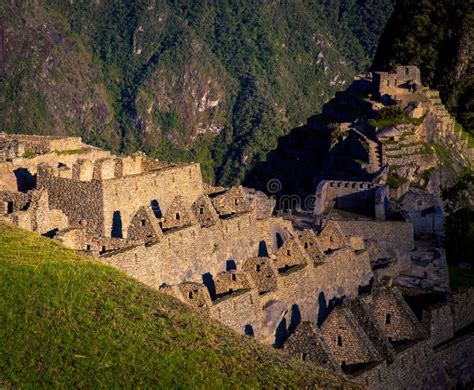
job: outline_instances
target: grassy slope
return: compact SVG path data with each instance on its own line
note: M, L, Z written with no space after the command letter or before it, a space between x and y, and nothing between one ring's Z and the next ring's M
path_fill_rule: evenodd
M249 338L238 335L189 309L176 300L146 287L112 268L87 259L49 240L0 222L0 386L97 387L139 386L168 387L293 387L320 386L324 388L342 385L342 379L305 363L289 358L283 353L264 346L259 346Z

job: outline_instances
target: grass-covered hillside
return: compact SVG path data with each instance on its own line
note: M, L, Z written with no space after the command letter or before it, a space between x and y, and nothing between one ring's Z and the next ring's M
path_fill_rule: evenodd
M107 147L117 152L141 149L154 156L169 160L191 160L201 162L206 176L227 184L238 180L276 144L276 138L319 110L323 103L371 62L379 36L393 8L393 0L294 0L290 1L232 0L122 0L72 1L56 0L14 1L0 0L0 71L4 77L0 78L0 131L36 133L79 134L88 142Z
M248 337L240 336L189 309L176 300L146 287L116 270L80 256L50 240L0 222L0 388L58 388L119 388L151 387L156 388L232 388L339 387L344 383L342 379L305 363L290 358L283 353L257 344Z

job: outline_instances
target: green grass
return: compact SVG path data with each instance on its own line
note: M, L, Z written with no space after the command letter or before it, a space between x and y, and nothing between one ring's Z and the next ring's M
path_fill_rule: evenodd
M23 155L23 157L28 159L36 157L38 155L35 152L31 151L26 151Z
M55 153L58 155L72 155L79 154L83 152L83 149L70 149L68 150L54 150L54 154Z
M467 147L469 148L473 148L474 146L474 139L473 135L465 130L459 123L455 123L454 130L461 133L460 135L460 139L463 140L467 140Z
M310 364L290 358L282 352L257 344L249 337L241 336L188 308L175 299L148 288L115 269L83 257L53 241L0 222L0 388L144 388L263 388L339 387L344 382L342 378L321 370Z
M387 183L390 189L391 188L396 189L400 187L408 181L407 179L401 176L394 172L390 172L387 179Z
M474 270L463 270L453 265L449 265L449 273L450 285L452 288L459 289L466 288L474 286Z
M383 109L378 113L379 117L374 119L370 119L366 122L371 126L380 129L385 128L390 126L394 126L404 124L408 124L419 125L424 122L424 117L420 118L412 118L403 110L399 108L389 107Z

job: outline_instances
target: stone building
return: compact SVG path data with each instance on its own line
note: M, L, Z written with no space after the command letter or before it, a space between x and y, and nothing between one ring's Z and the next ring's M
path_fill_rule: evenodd
M277 250L276 257L274 260L274 265L278 272L281 273L286 272L294 267L303 266L307 264L307 257L302 248L298 239L296 238L291 238L285 241L281 247Z
M330 314L321 327L322 336L335 360L341 366L342 370L348 372L369 363L376 362L382 360L380 355L372 344L360 325L350 310L345 307L336 307Z
M308 359L314 358L309 351L318 351L319 355L313 359L323 359L323 363L333 359L348 378L372 389L401 388L453 388L457 386L463 388L471 382L474 374L472 349L474 345L474 338L470 329L474 323L473 311L462 309L466 307L471 309L474 302L474 289L451 294L433 292L428 290L405 288L399 290L393 287L381 286L373 289L370 294L346 300L342 305L333 309L321 327L323 343L321 348L321 341L310 343L310 339L316 339L305 323L300 324L294 334L288 340L285 349L297 357ZM456 317L462 317L463 321L457 324Z
M313 362L319 366L323 367L336 372L341 372L340 367L330 352L323 338L319 329L312 323L308 321L301 322L293 335L292 334L285 344L284 347L290 354L298 356L299 355L302 360Z
M276 273L272 265L271 259L263 257L257 257L255 258L251 258L246 261L243 266L243 270L247 273L253 282L256 286L259 294L262 295L266 293L271 292L277 289Z
M228 296L234 293L240 293L245 290L249 290L251 286L248 279L247 274L236 270L230 270L232 271L222 272L217 274L214 280L215 292L215 300L223 297Z
M241 187L211 188L203 184L199 164L177 165L157 161L140 154L129 157L116 157L107 152L82 144L79 139L4 137L0 136L0 217L28 229L56 238L67 246L90 255L125 272L151 287L173 296L240 333L254 337L257 341L283 347L290 353L331 370L342 372L353 380L372 388L408 387L425 382L431 385L440 374L448 385L467 382L473 342L469 329L473 322L473 290L460 294L438 295L412 289L399 291L386 285L373 288L374 280L385 274L397 274L410 260L408 254L414 247L414 222L385 219L387 194L386 187L377 179L365 182L328 181L323 184L316 208L325 211L322 225L301 229L289 220L273 215L274 201L259 192ZM325 212L335 207L357 209L361 204L373 214L370 218Z
M395 95L403 93L404 91L409 92L415 92L421 85L420 70L415 66L405 65L407 66L397 66L393 72L373 72L374 91L381 96L388 95Z
M318 185L316 190L315 199L314 214L318 216L325 214L328 210L337 209L373 216L378 219L387 219L389 200L388 186L369 182L335 181L323 180Z
M102 236L118 238L122 237L126 238L127 232L126 228L139 208L143 206L151 206L164 212L170 206L181 209L184 217L177 220L178 211L169 214L167 219L164 223L164 229L188 224L189 215L184 212L183 207L190 207L197 198L203 194L201 172L198 164L186 166L169 167L151 171L139 171L141 158L137 157L133 159L103 159L96 161L93 165L80 162L73 165L72 170L65 167L57 168L45 165L39 166L37 176L38 188L48 191L50 206L61 210L67 215L72 226L82 226L88 230ZM130 172L135 167L134 174L123 176ZM183 197L176 200L177 195Z

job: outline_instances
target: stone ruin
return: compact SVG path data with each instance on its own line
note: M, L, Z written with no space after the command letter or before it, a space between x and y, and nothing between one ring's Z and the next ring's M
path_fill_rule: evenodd
M394 221L387 217L388 188L379 179L365 182L347 181L326 181L319 187L316 208L323 217L333 209L353 210L362 204L370 219L346 218L322 218L321 224L302 229L286 219L272 215L275 201L260 192L242 187L214 188L203 184L199 164L169 164L140 155L120 157L81 143L80 139L38 137L6 136L0 146L3 158L0 165L0 218L17 225L57 239L67 246L120 269L153 288L159 289L239 332L253 337L258 341L284 347L289 353L345 375L358 382L375 388L396 383L409 356L415 356L417 370L429 361L436 372L444 372L446 365L440 360L438 351L445 353L449 362L467 363L450 345L460 342L459 332L471 323L472 292L460 299L449 295L434 306L419 308L418 298L392 287L372 287L385 275L396 276L409 260L409 253L413 248L413 223L409 221ZM473 341L463 333L463 351ZM461 374L446 373L447 384ZM363 137L353 136L363 144L370 145Z
M421 80L420 71L416 66L409 65L405 66L397 66L393 72L373 72L373 78L374 88L381 97L386 95L397 96L409 92L416 92L421 86Z

